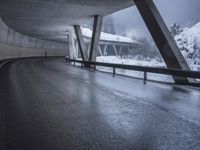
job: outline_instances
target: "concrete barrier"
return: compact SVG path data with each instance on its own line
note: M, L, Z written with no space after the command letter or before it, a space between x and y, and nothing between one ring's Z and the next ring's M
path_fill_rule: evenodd
M39 49L27 48L12 46L4 44L0 44L0 60L11 58L27 57L38 56L46 56L44 55L51 56L66 56L66 50L49 50Z
M64 56L69 55L69 47L68 43L59 43L42 40L27 36L17 32L10 28L3 22L1 18L0 19L0 60L10 58L23 57L42 56L46 56L44 55L51 56Z

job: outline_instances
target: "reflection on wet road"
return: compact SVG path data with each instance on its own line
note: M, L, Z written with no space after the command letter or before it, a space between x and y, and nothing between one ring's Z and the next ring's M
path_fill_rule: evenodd
M148 82L144 86L143 81L119 76L113 77L107 73L94 72L67 65L62 59L24 59L5 66L0 75L1 91L1 120L1 129L4 136L1 135L2 142L1 147L10 150L38 150L99 149L114 149L112 150L139 149L151 150L160 149L179 149L183 150L192 149L198 149L200 145L200 90L195 88L166 85Z

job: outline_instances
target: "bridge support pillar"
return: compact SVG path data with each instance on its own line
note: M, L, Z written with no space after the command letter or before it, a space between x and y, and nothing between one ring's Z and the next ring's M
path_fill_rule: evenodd
M119 55L122 56L122 52L123 46L121 45L119 49Z
M96 61L97 53L98 48L100 39L101 32L103 20L103 16L97 15L95 16L94 17L93 31L92 35L91 44L89 55L89 61Z
M102 49L101 51L101 46L99 44L98 49L100 56L103 56Z
M129 55L133 56L133 54L129 46L127 46L127 48Z
M103 52L103 56L107 56L107 44L105 44Z
M138 9L154 40L166 64L168 68L179 69L185 70L189 70L189 67L186 62L179 49L169 31L165 23L160 14L153 1L154 0L133 0ZM189 82L187 78L183 78L174 76L175 77L173 77L176 83L181 84L186 84Z
M117 50L116 45L113 44L112 46L114 50L115 55L118 56L118 54Z
M75 25L74 28L78 43L81 55L83 61L88 60L88 58L86 46L84 42L83 37L81 30L80 25Z
M73 30L69 30L68 40L69 42L69 58L72 59L77 59L77 57L75 47L74 41L75 41L74 37Z

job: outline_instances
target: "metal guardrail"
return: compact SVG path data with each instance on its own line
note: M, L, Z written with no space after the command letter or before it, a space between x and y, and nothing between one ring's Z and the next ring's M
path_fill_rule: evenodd
M17 60L15 59L17 58L12 58L10 59L6 59L0 60L0 69L7 63L11 61Z
M68 58L66 58L64 59L70 63L73 62L75 67L75 63L80 63L82 67L85 66L92 66L96 71L96 66L100 66L113 68L113 75L114 77L116 73L116 69L124 69L128 70L144 72L144 81L148 80L147 79L147 73L153 73L167 75L175 76L180 77L185 77L189 78L200 79L200 71L190 71L174 69L161 68L151 67L137 66L133 65L115 64L111 63L95 62L86 61L70 59ZM10 59L0 60L0 69L5 64L11 61L14 61L20 59L27 59L27 57L23 58L14 58ZM198 86L199 88L200 84L199 82L195 82L197 83L190 83L190 85ZM36 57L37 59L38 58L40 57ZM34 58L35 58L35 57L31 57Z
M175 76L180 77L184 77L191 78L200 79L200 71L190 71L174 69L161 68L151 67L137 66L133 65L115 64L111 63L95 62L86 61L70 59L69 58L65 58L69 63L72 62L73 62L75 66L75 63L80 63L82 67L84 65L89 66L93 66L95 70L96 66L110 67L113 68L113 75L114 77L116 73L116 69L124 69L128 70L139 71L144 72L144 80L147 80L147 73L153 73L167 75Z

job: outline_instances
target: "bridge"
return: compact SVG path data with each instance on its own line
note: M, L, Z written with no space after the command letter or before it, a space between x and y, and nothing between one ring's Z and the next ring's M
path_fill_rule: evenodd
M133 52L142 48L143 44L131 38L123 36L110 34L108 33L101 32L101 36L100 38L98 47L97 52L97 56L106 56L111 55L120 56L123 54L129 55L133 55ZM87 55L89 55L91 44L92 31L91 30L86 28L82 28L83 39L85 43L86 51ZM71 47L72 51L74 51L75 52L74 57L76 59L79 57L81 57L80 49L78 43L78 41L76 35L72 35L71 37L73 42L73 46Z
M0 150L38 150L111 149L156 150L178 149L185 150L198 150L200 145L200 91L199 84L194 81L200 77L200 71L191 71L172 37L153 0L67 0L0 0L0 6L0 122ZM104 16L131 6L137 7L166 64L167 68L158 68L97 62L96 59L98 55L106 55L108 45L113 46L113 52L119 56L124 47L134 50L133 46L138 46L142 44L130 39L125 41L113 38L107 39L101 38L102 21ZM148 72L173 76L174 83L148 81ZM123 69L144 72L144 80L116 74L116 69ZM86 35L80 26L91 20L94 22L90 36ZM113 70L112 74L96 70L97 66L109 67Z

